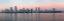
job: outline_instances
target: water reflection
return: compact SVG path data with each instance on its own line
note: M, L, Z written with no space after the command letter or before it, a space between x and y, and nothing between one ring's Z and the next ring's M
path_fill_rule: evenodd
M4 15L5 18L6 19L2 21L13 21L12 18L12 13L5 13L5 17Z
M53 20L51 21L55 21L55 13L53 13Z
M10 13L10 17L9 15L10 19L10 21L14 21L12 19L12 14L14 13Z
M0 13L0 21L64 21L64 13Z
M17 21L17 13L15 13L15 21Z

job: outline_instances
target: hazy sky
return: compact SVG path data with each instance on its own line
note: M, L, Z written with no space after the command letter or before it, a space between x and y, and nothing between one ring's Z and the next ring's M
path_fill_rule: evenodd
M64 0L0 0L0 7L1 9L0 10L6 8L17 6L18 6L18 9L25 7L26 8L30 8L41 7L41 9L49 9L56 8L58 10L63 10L64 8Z

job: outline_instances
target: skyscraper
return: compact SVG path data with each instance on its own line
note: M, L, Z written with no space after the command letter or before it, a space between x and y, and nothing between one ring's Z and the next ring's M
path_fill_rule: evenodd
M17 6L15 6L15 12L17 12Z
M38 12L40 12L40 7L38 7Z
M23 13L25 13L25 8L23 8Z
M11 6L10 8L10 12L13 12L13 8Z
M37 14L38 11L37 6L35 11Z
M56 10L54 9L56 8L53 8L53 12L54 14Z
M33 9L31 7L31 13L33 13Z
M26 9L26 12L29 13L31 11L28 9Z
M56 11L54 7L53 10L54 11Z

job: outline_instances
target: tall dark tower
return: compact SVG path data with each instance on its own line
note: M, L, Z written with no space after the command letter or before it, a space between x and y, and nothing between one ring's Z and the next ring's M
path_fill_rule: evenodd
M56 11L54 7L53 10L54 11Z
M40 12L40 7L38 7L38 12Z
M17 6L15 6L15 12L17 12Z
M54 9L56 8L53 8L53 12L54 14L56 10Z
M10 8L10 12L13 12L13 8L11 6Z
M35 10L37 14L38 10L36 6L36 10Z
M33 9L31 7L31 13L33 13Z
M23 8L23 13L25 13L25 8Z

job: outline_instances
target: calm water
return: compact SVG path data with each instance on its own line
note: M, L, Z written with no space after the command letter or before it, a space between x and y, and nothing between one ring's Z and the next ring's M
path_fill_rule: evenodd
M64 21L64 13L0 13L0 21Z

